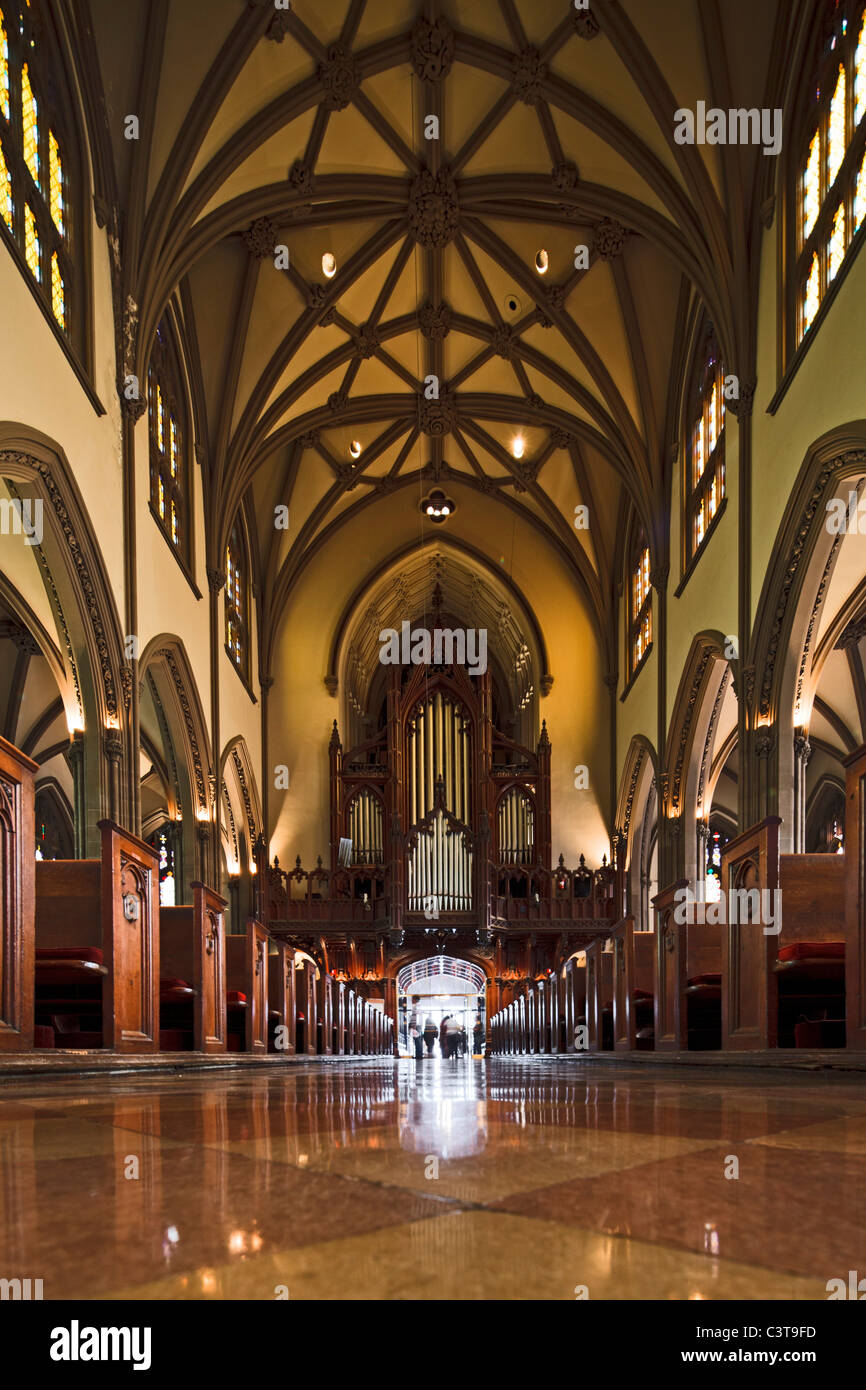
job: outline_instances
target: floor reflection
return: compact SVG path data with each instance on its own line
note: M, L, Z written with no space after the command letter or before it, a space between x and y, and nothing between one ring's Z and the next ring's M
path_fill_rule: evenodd
M363 1063L295 1064L253 1072L86 1078L8 1084L0 1097L0 1277L43 1278L45 1298L574 1298L580 1286L595 1298L826 1298L826 1280L866 1266L866 1202L860 1181L866 1144L866 1096L857 1081L748 1073L703 1076L608 1068L566 1061L381 1061Z

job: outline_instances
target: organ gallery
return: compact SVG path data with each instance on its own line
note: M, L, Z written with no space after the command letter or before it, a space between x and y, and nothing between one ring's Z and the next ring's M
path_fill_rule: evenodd
M866 552L865 548L866 8L854 0L292 0L0 0L0 1301L53 1303L51 1363L83 1359L163 1370L174 1304L194 1305L183 1337L225 1373L248 1344L226 1347L206 1305L239 1301L592 1302L605 1337L623 1300L652 1333L661 1370L706 1337L751 1356L804 1350L768 1332L764 1302L804 1304L778 1321L811 1328L823 1373L845 1346L816 1305L864 1296L866 1225L861 1173L866 1107ZM111 1328L84 1304L118 1303ZM269 1326L262 1364L281 1350Z

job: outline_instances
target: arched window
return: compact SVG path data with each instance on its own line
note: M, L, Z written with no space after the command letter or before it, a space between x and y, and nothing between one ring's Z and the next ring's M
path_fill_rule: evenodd
M38 289L42 302L69 342L81 349L84 332L75 272L76 219L80 214L80 199L73 196L77 163L71 120L72 104L48 19L33 0L0 0L0 233L12 247L31 284Z
M629 572L630 577L628 603L628 668L630 677L634 675L646 657L652 642L652 605L650 575L650 556L645 534L639 530L632 548Z
M825 296L834 283L866 218L866 6L863 0L838 0L828 7L826 26L809 92L809 108L799 148L793 224L797 241L793 250L793 290L796 300L790 317L797 347L813 326Z
M248 639L248 604L249 572L242 523L239 516L233 525L226 552L225 623L225 641L226 649L233 663L244 679L248 679L249 644Z
M724 369L711 327L704 335L696 364L697 368L689 398L685 458L686 472L684 480L685 514L685 565L692 560L706 539L725 496L725 462L724 439L725 418Z
M187 420L179 361L168 322L164 318L156 332L148 372L149 432L150 448L150 508L164 534L186 568L190 565L191 543L189 444Z

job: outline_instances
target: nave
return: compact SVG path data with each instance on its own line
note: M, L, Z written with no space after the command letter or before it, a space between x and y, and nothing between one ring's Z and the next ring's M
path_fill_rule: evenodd
M80 1078L72 1091L62 1080L9 1084L0 1097L0 1210L6 1271L41 1271L45 1299L289 1300L634 1300L825 1299L828 1280L865 1266L866 1204L861 1172L866 1145L866 1093L857 1078L751 1074L663 1075L548 1059L433 1062L377 1060L261 1069L241 1075ZM725 1177L734 1156L740 1176Z

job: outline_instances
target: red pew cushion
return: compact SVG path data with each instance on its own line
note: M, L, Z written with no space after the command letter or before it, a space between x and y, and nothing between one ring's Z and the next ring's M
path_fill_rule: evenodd
M247 1004L247 999L245 993L235 990L229 990L226 995L227 1003L242 1004Z
M687 983L689 986L712 985L721 985L721 972L710 972L697 975L688 979Z
M781 947L778 953L778 960L783 961L823 959L844 959L845 953L845 941L800 941Z
M88 946L68 948L58 948L52 947L36 948L35 955L37 963L41 960L79 960L102 966L104 961L102 948Z

